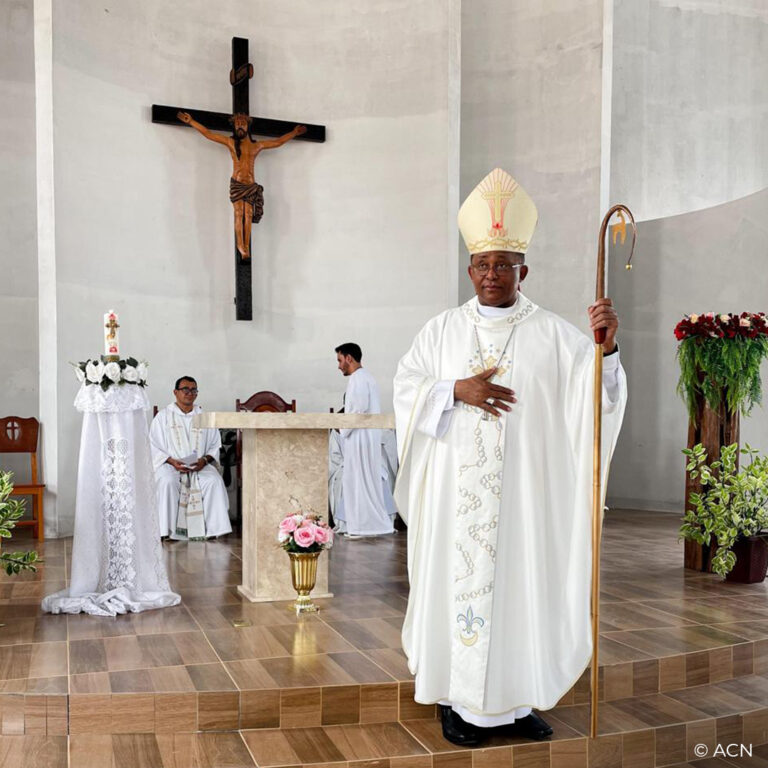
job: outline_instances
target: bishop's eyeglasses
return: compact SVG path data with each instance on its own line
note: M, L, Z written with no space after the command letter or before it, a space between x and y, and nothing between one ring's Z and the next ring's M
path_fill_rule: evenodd
M180 387L179 390L180 391L188 395L191 394L198 394L199 390L196 388L184 387Z
M477 273L481 275L487 275L492 269L498 275L506 275L511 274L512 270L522 267L522 264L511 264L504 262L491 265L486 263L482 263L475 265L471 265L471 268Z

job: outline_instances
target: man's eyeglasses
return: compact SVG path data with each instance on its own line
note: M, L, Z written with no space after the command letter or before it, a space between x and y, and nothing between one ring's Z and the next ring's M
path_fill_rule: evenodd
M515 269L520 268L523 264L517 264L499 263L494 265L490 265L485 263L470 266L477 273L481 275L486 275L493 269L497 275L508 275Z
M199 390L196 388L184 387L180 387L178 391L180 391L188 395L191 394L198 394Z

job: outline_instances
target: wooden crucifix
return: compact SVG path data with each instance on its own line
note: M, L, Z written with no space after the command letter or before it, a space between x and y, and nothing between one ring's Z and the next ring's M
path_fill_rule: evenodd
M234 207L235 221L235 300L237 320L252 320L252 266L250 237L251 221L260 221L263 210L263 188L254 181L253 167L256 157L262 150L278 147L292 139L319 142L325 142L325 126L293 123L286 121L249 116L249 81L253 76L253 67L248 60L248 39L233 37L232 42L232 68L230 72L230 81L232 88L232 114L189 109L170 106L152 105L152 122L193 127L206 137L229 148L233 162L233 172L230 184L230 199ZM251 134L276 138L271 141L253 141ZM215 132L230 132L232 136L222 136Z

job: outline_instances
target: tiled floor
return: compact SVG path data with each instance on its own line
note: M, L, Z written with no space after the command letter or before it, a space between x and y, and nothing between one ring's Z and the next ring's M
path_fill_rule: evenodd
M133 766L289 766L308 762L379 768L474 768L600 765L620 767L627 749L663 756L664 764L692 759L688 744L700 727L715 732L737 717L740 737L768 734L768 628L767 585L731 585L714 576L684 571L675 515L612 510L606 518L602 564L601 639L601 740L585 745L589 682L585 675L549 715L557 732L550 746L501 739L468 757L442 740L433 709L413 703L411 680L399 642L407 595L405 534L374 540L339 541L330 554L332 599L320 601L320 614L297 619L287 603L253 604L242 601L235 588L240 581L240 548L238 539L164 545L172 584L182 595L182 606L112 619L41 615L39 599L65 585L71 541L47 541L39 548L45 561L37 573L0 579L0 766L14 768L18 765ZM750 763L727 763L768 768L765 750ZM702 768L727 765L709 761ZM234 628L235 618L248 626Z
M320 601L323 609L318 616L298 619L282 604L244 604L235 588L240 581L239 541L231 538L208 543L165 544L172 584L184 596L181 607L107 619L84 616L53 616L39 614L39 598L64 584L68 566L70 540L46 541L40 548L45 561L36 575L0 576L0 692L60 693L197 692L276 688L379 684L409 679L400 647L400 632L408 591L405 569L405 534L380 540L340 541L331 553L331 578L335 599ZM687 572L681 568L681 546L674 535L678 519L672 515L611 511L605 523L601 612L601 664L612 665L714 650L768 639L768 593L765 585L729 585L710 575ZM246 619L250 626L234 629L233 619Z

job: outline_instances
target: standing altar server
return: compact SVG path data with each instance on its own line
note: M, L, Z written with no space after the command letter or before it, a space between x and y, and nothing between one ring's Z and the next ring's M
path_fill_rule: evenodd
M222 441L218 429L192 427L192 417L202 412L202 408L194 404L199 392L194 378L186 376L177 380L174 391L175 401L159 412L152 422L150 433L153 464L157 486L159 520L161 536L168 536L172 539L202 539L230 533L232 529L228 514L229 502L224 481L214 465L218 460Z
M331 461L336 457L341 458L342 468L340 485L331 474L329 487L336 530L348 536L367 536L393 533L396 511L392 494L383 444L382 429L340 429L338 440L331 440ZM348 380L344 401L344 413L377 414L381 412L378 386L374 377L361 365L362 351L357 343L345 343L335 349L339 369Z
M525 190L506 172L496 168L473 190L459 211L459 227L470 255L469 274L477 295L458 308L448 310L426 323L401 361L393 384L400 470L394 499L408 526L409 600L403 630L403 644L415 682L415 700L423 704L440 703L443 735L455 744L476 745L497 725L527 738L544 739L553 731L531 708L551 709L587 668L591 655L590 602L593 342L571 324L537 305L517 290L529 271L524 259L537 222L537 209ZM592 329L605 328L603 388L603 454L609 459L618 436L626 400L626 381L615 339L619 321L610 299L602 299L587 309Z

